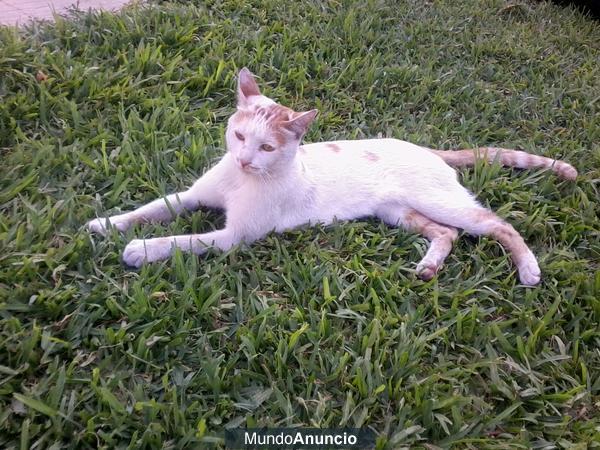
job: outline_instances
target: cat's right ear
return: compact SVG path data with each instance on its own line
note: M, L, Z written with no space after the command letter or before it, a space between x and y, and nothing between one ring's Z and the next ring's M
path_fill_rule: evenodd
M259 88L256 82L252 73L245 67L240 70L238 77L238 107L244 107L248 105L251 96L257 96L261 95Z

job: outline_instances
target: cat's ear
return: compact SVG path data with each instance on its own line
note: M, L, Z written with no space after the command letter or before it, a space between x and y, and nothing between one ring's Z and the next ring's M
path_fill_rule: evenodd
M240 70L238 77L238 106L246 106L249 101L249 97L261 95L259 88L256 82L252 73L245 67Z
M306 132L318 113L318 109L314 109L306 112L295 113L292 119L283 123L283 126L294 132L298 136L300 137L306 133Z

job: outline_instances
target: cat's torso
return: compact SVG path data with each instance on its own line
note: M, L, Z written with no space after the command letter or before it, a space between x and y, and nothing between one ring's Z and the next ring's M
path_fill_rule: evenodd
M341 141L305 144L298 151L295 165L288 175L275 182L271 180L267 183L258 178L240 172L226 154L220 164L227 166L232 174L221 179L236 180L224 187L228 222L256 237L265 234L272 230L283 231L307 224L328 224L335 220L347 220L376 215L381 209L391 205L403 205L433 195L447 184L449 190L456 187L455 171L440 158L422 147L395 139L374 139L370 140Z

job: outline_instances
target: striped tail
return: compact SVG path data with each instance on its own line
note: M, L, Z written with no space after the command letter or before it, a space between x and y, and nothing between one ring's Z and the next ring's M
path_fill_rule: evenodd
M501 148L489 147L482 147L473 149L449 151L428 149L432 152L440 157L449 165L454 167L471 166L475 164L476 160L485 158L490 162L498 160L502 165L524 169L533 168L549 168L561 178L569 180L575 180L577 176L577 170L572 166L566 162L536 155L521 151Z

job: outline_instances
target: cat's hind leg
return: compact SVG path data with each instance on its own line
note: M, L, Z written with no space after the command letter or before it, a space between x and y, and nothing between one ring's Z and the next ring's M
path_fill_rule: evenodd
M490 210L479 205L465 189L461 187L463 192L457 190L447 193L444 198L430 197L428 202L421 202L417 209L423 214L442 224L464 229L467 233L477 235L489 235L501 243L503 247L509 251L512 259L518 270L520 279L523 284L531 286L538 284L541 278L541 272L536 258L521 236L513 227Z
M452 227L439 224L435 222L413 209L404 207L394 206L387 206L378 211L377 216L389 225L397 226L399 225L408 230L421 234L430 241L430 245L426 253L417 266L417 275L424 280L429 280L434 277L437 272L452 249L453 242L457 239L458 233L456 229Z

